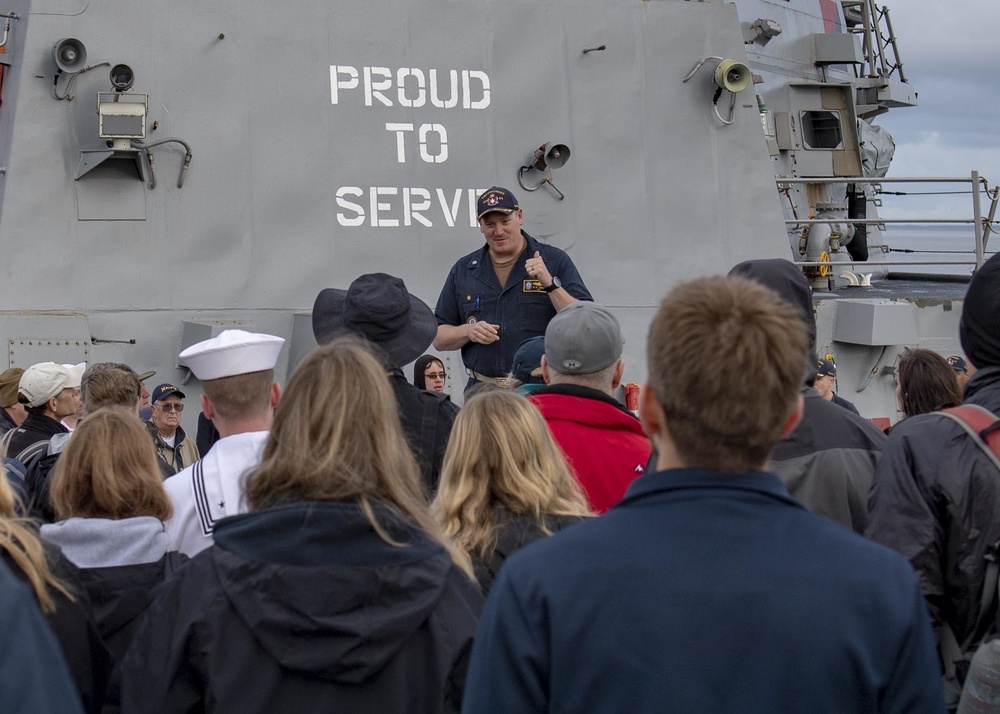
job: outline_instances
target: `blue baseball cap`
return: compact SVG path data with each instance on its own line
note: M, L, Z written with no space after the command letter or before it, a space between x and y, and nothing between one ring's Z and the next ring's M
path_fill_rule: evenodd
M172 384L166 383L155 387L150 396L151 404L161 400L162 400L171 395L175 394L181 398L185 398L185 394Z
M513 360L512 376L523 384L545 384L540 372L541 358L544 353L544 336L536 336L523 341L516 349Z

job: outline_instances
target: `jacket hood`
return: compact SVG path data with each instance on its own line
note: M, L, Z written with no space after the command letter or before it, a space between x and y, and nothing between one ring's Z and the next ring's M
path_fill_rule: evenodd
M40 531L43 537L60 548L68 559L79 568L100 568L156 562L166 554L169 543L163 523L150 515L123 519L87 518L72 518L52 524L42 524Z
M228 518L217 523L214 548L210 551L222 589L237 614L265 650L286 669L324 680L358 684L380 671L427 620L442 598L453 561L442 547L387 507L372 505L379 524L399 546L389 545L377 534L356 501L298 503Z
M809 345L804 381L811 386L816 379L816 363L815 350L817 330L816 319L812 302L812 290L808 280L799 268L786 259L758 259L739 263L731 269L728 275L742 277L756 282L774 291L794 308L799 314L807 330Z

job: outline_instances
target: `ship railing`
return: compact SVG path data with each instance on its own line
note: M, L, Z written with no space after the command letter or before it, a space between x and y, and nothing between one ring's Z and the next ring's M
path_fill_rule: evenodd
M862 49L866 64L858 72L858 76L879 77L890 77L894 72L902 83L907 81L903 69L903 64L899 56L898 47L892 25L888 7L879 6L872 0L841 0L849 33L862 35ZM891 48L891 60L888 54ZM885 33L881 32L884 24Z
M861 265L874 266L925 265L973 265L977 271L985 261L989 237L995 230L994 221L1000 199L1000 187L991 190L986 179L977 171L973 171L967 177L776 177L776 183L779 191L787 191L794 184L870 184L879 192L883 183L915 184L969 184L972 197L972 218L889 218L883 217L859 219L843 218L821 219L816 218L804 219L799 217L784 220L787 227L796 228L817 224L840 224L873 225L881 227L888 224L934 224L938 225L961 224L973 226L975 238L975 260L939 260L917 261L910 260L848 261ZM830 266L829 262L795 262L802 267ZM984 192L990 200L989 210L983 215L982 196Z

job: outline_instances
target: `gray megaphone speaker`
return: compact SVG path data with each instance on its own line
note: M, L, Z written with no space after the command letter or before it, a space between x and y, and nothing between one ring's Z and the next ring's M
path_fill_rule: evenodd
M553 169L559 169L569 160L571 153L570 149L566 144L554 142L548 142L534 152L532 167L543 170L547 167Z
M86 65L87 53L83 42L75 38L63 38L52 44L52 58L60 71L66 73L74 73L79 71Z
M734 93L737 93L747 88L753 79L749 68L745 63L730 59L726 59L721 62L716 70L714 78L717 85L722 88Z

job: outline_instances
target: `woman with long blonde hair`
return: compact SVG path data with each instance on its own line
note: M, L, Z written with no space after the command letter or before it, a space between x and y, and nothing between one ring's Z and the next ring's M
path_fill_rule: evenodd
M260 465L244 478L248 512L217 523L213 546L188 563L162 590L123 667L124 708L140 711L151 701L177 702L177 711L219 707L239 712L314 711L443 712L460 708L465 664L483 599L472 581L468 557L442 534L424 500L418 467L407 445L387 372L363 341L342 338L313 351L296 367L279 404Z
M505 558L521 547L592 515L582 491L537 409L522 396L504 391L494 391L478 395L468 401L457 417L444 458L441 481L432 509L447 534L471 556L478 582L487 591Z
M17 516L14 492L5 475L0 474L0 555L13 574L29 585L37 603L61 647L85 712L96 713L102 710L111 673L112 662L90 615L78 572L54 546L48 545L39 537L34 522Z

